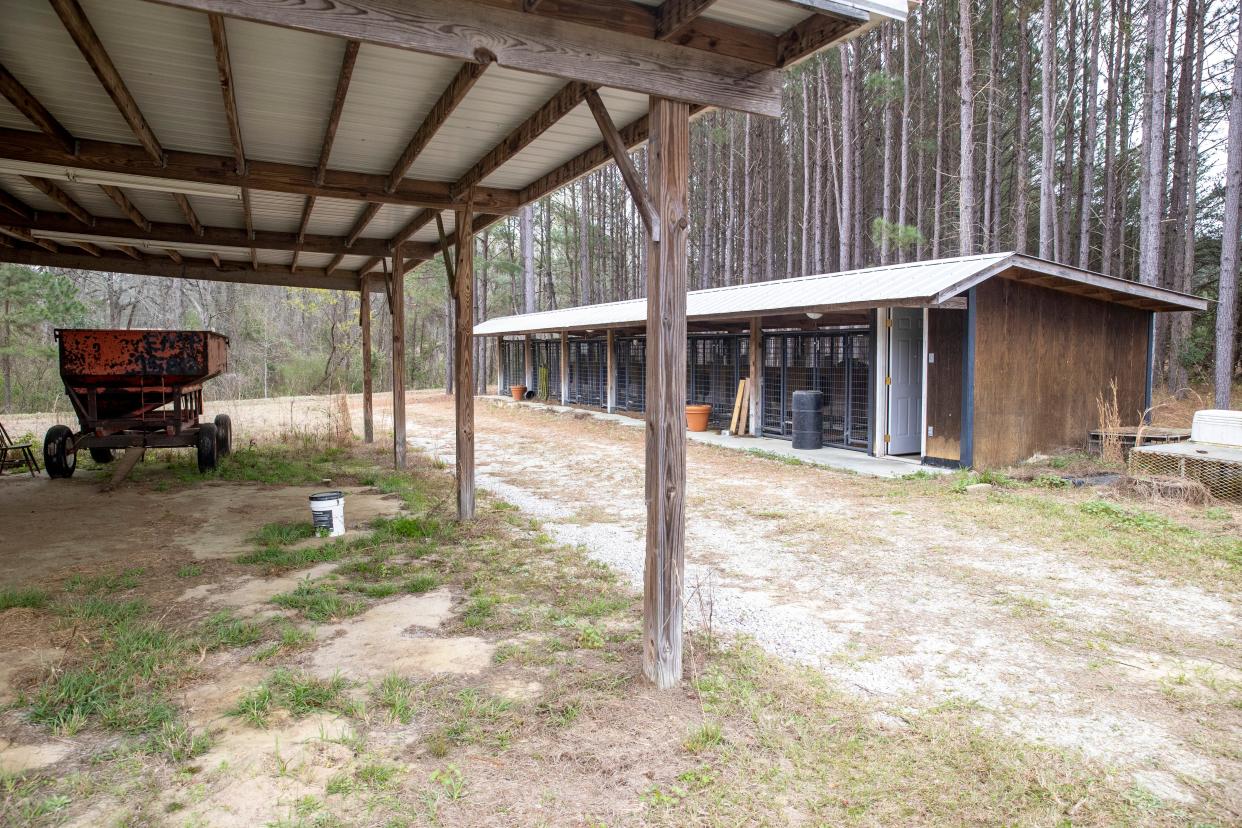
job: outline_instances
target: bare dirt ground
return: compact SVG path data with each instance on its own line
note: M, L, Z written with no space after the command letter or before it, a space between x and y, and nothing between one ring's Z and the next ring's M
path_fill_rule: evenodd
M1082 554L1054 538L1013 525L996 528L972 517L970 503L948 509L889 483L767 460L693 443L689 446L686 579L692 623L749 635L772 653L814 666L859 693L921 708L949 703L970 705L980 721L1031 740L1070 748L1130 770L1137 783L1163 798L1224 797L1242 814L1242 600L1229 581L1207 586ZM642 431L571 416L481 403L477 412L478 483L544 520L555 538L585 549L640 582L644 524ZM452 407L441 394L417 394L410 405L410 441L449 461L452 456Z
M1235 577L1098 555L1068 527L1028 518L985 496L954 494L924 481L879 481L693 444L689 445L686 584L691 627L751 637L771 654L815 667L847 691L896 715L958 708L987 731L1079 752L1124 771L1134 784L1166 803L1203 803L1242 821L1242 623ZM267 576L233 562L263 525L305 518L307 487L210 484L166 492L135 485L110 493L107 510L92 506L99 482L82 474L67 483L0 478L0 504L21 518L0 547L5 583L57 584L119 568L142 569L141 596L172 619L228 610L241 617L286 617L268 599L333 569L328 565ZM538 519L554 540L581 548L638 584L643 559L643 431L573 416L479 403L476 430L479 484ZM247 727L229 712L270 670L228 652L204 652L197 670L213 680L188 684L178 699L192 726L215 734L210 752L195 763L207 772L150 795L186 825L261 825L294 814L298 802L321 791L350 766L357 720L329 713L294 719L279 712L266 729ZM502 697L542 698L550 681L497 667L497 647L519 643L461 628L471 598L461 590L442 589L376 605L364 614L315 628L316 647L296 657L299 668L326 681L339 671L372 685L392 669L423 678L473 675ZM639 770L663 749L657 735L633 722L624 703L606 699L618 712L599 732L571 727L572 741L542 737L506 759L506 773L450 823L475 824L507 796L523 802L520 823L541 824L528 785L572 811L609 810L621 822L642 813L639 797L654 777ZM10 701L37 676L58 669L76 634L27 609L0 612L0 693ZM108 742L89 745L40 731L12 709L0 714L0 772L85 766ZM218 404L233 417L239 440L263 432L330 434L339 428L340 408L327 397ZM410 442L451 463L453 406L442 394L418 393L409 405ZM354 486L348 504L351 525L394 512L400 504L372 490ZM135 794L99 795L70 824L87 826L113 821ZM676 732L693 720L694 704L647 695L644 702ZM411 734L399 728L368 749L399 761L417 762ZM54 418L36 415L8 420L9 432L41 434ZM1047 493L1051 503L1074 505L1096 495L1079 491ZM548 760L583 787L547 785ZM389 428L391 407L377 395L377 429ZM1214 517L1238 533L1237 510ZM493 759L472 755L472 779ZM349 399L354 426L360 428L360 400ZM187 566L201 570L193 579L177 575Z

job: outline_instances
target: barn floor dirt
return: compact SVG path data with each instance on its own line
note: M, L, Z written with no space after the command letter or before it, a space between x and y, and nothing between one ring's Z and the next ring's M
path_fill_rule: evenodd
M1167 804L1212 802L1213 811L1242 820L1242 611L1236 575L1139 564L1091 552L1045 523L999 522L987 495L927 493L918 481L875 481L691 443L688 450L687 621L691 628L748 637L779 658L814 667L847 691L898 715L960 707L984 730L1073 751L1122 770L1132 783ZM142 570L141 596L168 618L199 619L224 609L240 617L292 617L269 603L272 596L331 573L331 564L266 575L235 563L262 525L305 519L307 487L210 484L155 493L145 487L122 487L99 508L99 479L83 473L69 481L0 479L0 498L9 522L0 551L5 584L61 584L105 571ZM638 582L643 568L643 433L581 417L479 404L476 431L479 485L542 521L541 530ZM213 733L212 749L195 763L204 773L146 794L182 825L300 825L296 803L321 792L351 766L358 719L326 713L296 719L279 712L260 730L226 714L272 671L227 651L200 654L197 671L212 680L188 684L177 700L191 727ZM297 667L325 681L340 673L373 687L393 670L416 677L475 676L499 697L539 698L546 680L510 679L497 666L498 637L460 628L472 597L460 589L442 589L371 605L365 613L315 628L316 645L296 658ZM632 819L649 780L636 772L659 748L657 736L620 715L594 735L577 727L578 760L555 739L544 746L570 765L605 745L622 770L616 778L573 777L586 788L554 794L572 807L611 801L618 785L632 798L613 818ZM0 614L0 703L11 703L38 676L56 672L78 633L20 607ZM86 744L30 726L16 707L0 712L0 773L85 765L111 742ZM320 398L224 405L248 430L304 434L333 430L334 405ZM409 402L409 442L452 464L452 403L440 394L419 393ZM374 517L395 514L401 503L366 486L349 487L349 519L356 532ZM475 824L507 796L522 798L531 782L514 773L448 823ZM67 824L83 826L113 823L136 795L102 792ZM683 729L693 718L694 702L647 695L650 714ZM379 753L412 763L418 737L397 727ZM1238 533L1240 513L1219 508L1213 520ZM508 760L547 769L537 746ZM1096 496L1091 492L1055 492L1047 497L1073 505ZM377 429L387 427L391 409L377 397ZM519 822L540 825L539 804L529 805ZM46 415L13 425L37 432L48 425ZM200 573L189 580L177 574L189 566ZM452 789L446 776L431 789Z

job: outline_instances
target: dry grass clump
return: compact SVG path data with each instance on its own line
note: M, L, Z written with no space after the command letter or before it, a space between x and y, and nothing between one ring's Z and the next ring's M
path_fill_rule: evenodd
M1107 392L1096 395L1097 414L1097 426L1101 433L1101 459L1107 463L1122 463L1124 459L1121 438L1117 431L1122 427L1117 396L1117 382L1115 378L1110 383Z
M1168 476L1132 476L1126 475L1116 484L1118 492L1139 499L1151 502L1169 502L1195 506L1209 506L1215 500L1207 487L1197 480Z
M330 430L332 440L338 445L346 445L352 442L353 436L352 421L347 396L343 389L334 396L329 410Z

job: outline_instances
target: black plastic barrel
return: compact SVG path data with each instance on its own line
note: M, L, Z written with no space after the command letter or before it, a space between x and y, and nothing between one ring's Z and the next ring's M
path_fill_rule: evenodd
M792 447L796 449L809 450L823 448L823 411L822 392L811 390L793 391L792 398L793 438Z

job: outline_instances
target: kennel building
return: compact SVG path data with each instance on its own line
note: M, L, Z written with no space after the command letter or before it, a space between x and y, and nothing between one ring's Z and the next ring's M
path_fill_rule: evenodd
M825 445L955 467L996 467L1016 462L1037 453L1084 445L1096 419L1096 400L1115 380L1122 419L1137 424L1150 406L1155 312L1203 311L1204 299L1010 252L912 263L695 291L687 294L686 402L711 404L713 426L728 425L740 379L751 380L751 434L791 438L793 391L823 391L823 436ZM644 410L646 301L640 299L492 319L475 326L475 335L500 338L500 389L526 384L542 400L638 414Z

